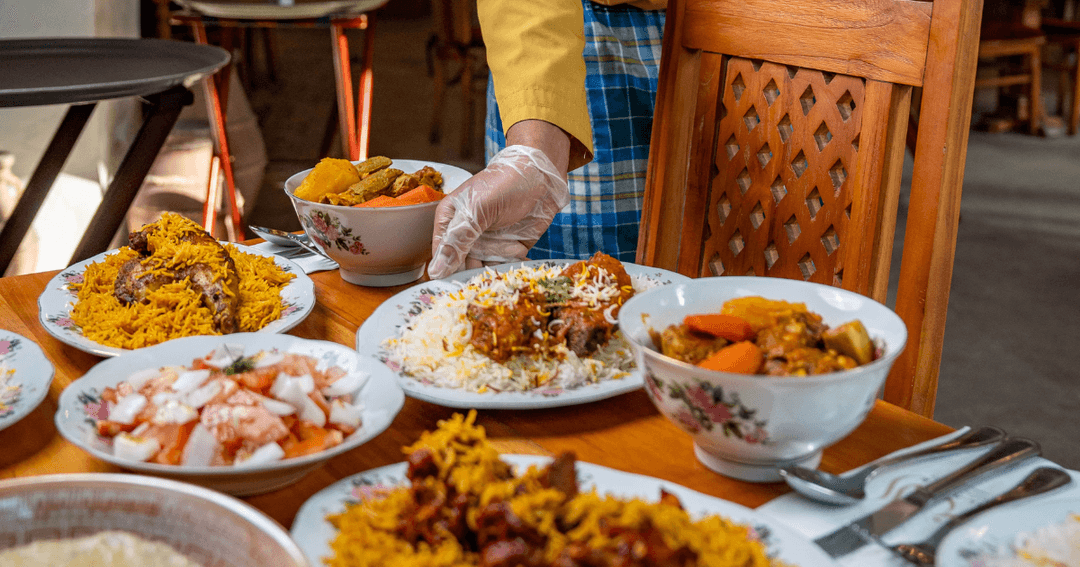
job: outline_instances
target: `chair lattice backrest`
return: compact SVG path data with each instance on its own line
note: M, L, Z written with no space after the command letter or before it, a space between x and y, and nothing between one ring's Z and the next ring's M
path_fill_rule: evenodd
M842 287L886 302L913 89L922 90L915 158L896 309L909 327L909 343L886 384L885 400L932 416L955 243L982 5L981 0L789 0L779 3L756 0L670 0L642 218L637 262L672 269L691 276L750 275L796 278Z

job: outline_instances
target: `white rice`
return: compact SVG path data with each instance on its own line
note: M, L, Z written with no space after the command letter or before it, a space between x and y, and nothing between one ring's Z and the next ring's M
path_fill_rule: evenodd
M1003 550L990 556L981 556L981 565L988 567L1017 567L1080 566L1080 515L1071 514L1064 521L1044 526L1033 531L1019 534L1008 550Z
M570 389L597 382L625 377L635 366L632 350L618 330L611 340L590 357L582 358L562 344L555 350L558 356L520 355L500 364L475 349L470 343L472 327L466 316L469 303L512 306L517 302L518 289L536 285L540 280L558 278L567 264L545 264L518 268L501 274L489 269L467 281L460 290L436 294L427 306L404 326L399 336L385 340L382 345L388 360L400 366L403 372L423 382L442 387L462 389L473 392L518 392L537 389ZM619 292L613 276L593 267L600 274L570 289L570 297L595 302L616 296ZM660 284L651 278L631 276L635 294ZM551 321L551 329L557 329L557 321Z

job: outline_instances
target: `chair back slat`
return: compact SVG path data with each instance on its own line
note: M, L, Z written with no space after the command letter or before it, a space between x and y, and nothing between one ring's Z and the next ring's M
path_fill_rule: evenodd
M914 87L922 88L919 126L896 309L908 325L909 342L886 386L886 399L925 415L932 415L959 212L959 199L972 99L981 0L793 0L779 4L750 0L671 0L668 11L637 261L694 276L751 275L801 279L850 289L886 303L888 292L911 106Z
M681 44L686 48L741 56L819 70L917 86L921 85L926 56L933 2L912 0L877 0L871 1L837 0L711 0L707 2L696 2L686 10L685 35ZM737 30L737 33L717 33L716 30Z

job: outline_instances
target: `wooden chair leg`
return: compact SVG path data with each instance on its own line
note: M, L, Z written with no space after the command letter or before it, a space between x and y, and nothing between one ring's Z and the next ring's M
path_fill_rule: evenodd
M371 118L373 95L373 61L375 38L374 29L376 20L375 13L365 15L364 19L366 23L364 27L365 44L359 80L358 95L357 121L359 130L357 134L358 152L357 160L367 159L369 151Z
M438 143L441 138L442 116L446 86L447 75L446 70L446 63L442 53L443 47L437 42L433 48L433 63L432 67L433 83L432 108L433 109L432 120L429 133L429 139L432 144Z
M1071 84L1072 82L1071 105L1071 109L1069 113L1069 123L1067 129L1068 135L1076 135L1078 128L1078 122L1080 122L1080 44L1077 44L1077 62L1072 71Z
M220 162L220 167L225 176L226 188L231 214L230 219L235 231L235 238L242 240L246 237L238 198L239 192L235 183L226 131L225 99L218 87L219 81L227 85L230 70L227 66L214 75L202 80L215 145ZM208 186L204 203L203 220L204 229L213 234L216 222L216 210L214 194L218 188ZM200 20L192 24L196 43L207 44L206 31Z
M348 40L344 28L340 23L331 23L331 34L337 96L339 126L346 159L358 160L359 152L356 136L351 67Z
M1042 124L1043 110L1041 84L1041 66L1042 66L1040 49L1036 48L1030 53L1031 65L1031 82L1029 86L1030 90L1030 114L1029 133L1033 135L1037 135Z
M473 54L466 48L462 58L461 83L462 98L464 106L460 155L466 159L472 156L472 139L474 115L474 108L472 96L473 88Z

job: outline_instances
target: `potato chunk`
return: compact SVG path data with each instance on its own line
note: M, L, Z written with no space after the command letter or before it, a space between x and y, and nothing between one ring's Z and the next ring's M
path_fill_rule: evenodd
M860 365L867 364L873 360L874 346L863 324L857 319L821 333L824 346L854 359Z
M314 202L321 202L326 195L340 193L352 185L360 181L360 175L350 161L342 159L328 158L323 158L307 176L297 188L294 193L295 197Z

